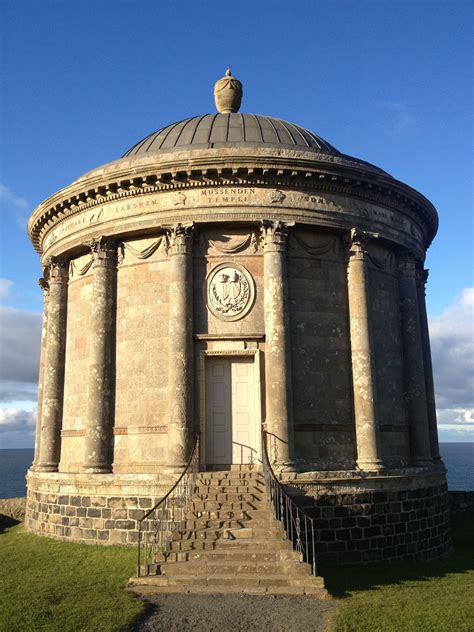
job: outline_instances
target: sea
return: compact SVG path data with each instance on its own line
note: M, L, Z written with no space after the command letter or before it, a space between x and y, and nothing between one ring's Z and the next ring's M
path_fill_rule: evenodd
M449 489L455 491L474 491L474 443L440 443L440 451L448 472L447 476ZM0 498L10 498L26 496L26 483L25 479L26 473L33 459L34 449L0 449Z

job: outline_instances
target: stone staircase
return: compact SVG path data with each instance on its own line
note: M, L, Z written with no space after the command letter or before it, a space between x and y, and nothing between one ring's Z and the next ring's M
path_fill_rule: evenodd
M134 592L167 594L173 593L216 594L229 593L303 595L326 597L323 578L310 575L310 565L299 561L299 554L294 551L291 542L286 539L280 522L274 519L271 506L266 496L264 479L261 473L243 466L237 470L199 473L194 498L183 530L175 532L166 549L150 568L151 574L144 577L132 577L128 585Z

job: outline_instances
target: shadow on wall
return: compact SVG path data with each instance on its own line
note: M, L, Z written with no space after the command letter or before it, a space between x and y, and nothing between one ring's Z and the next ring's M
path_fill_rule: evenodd
M390 562L374 563L363 566L359 565L339 567L318 565L318 573L324 577L326 588L332 596L340 598L349 597L353 592L370 590L377 586L382 586L417 581L426 581L432 578L443 577L453 573L465 573L474 569L474 540L472 536L474 529L474 516L455 515L451 521L454 549L448 556L440 560L425 562Z

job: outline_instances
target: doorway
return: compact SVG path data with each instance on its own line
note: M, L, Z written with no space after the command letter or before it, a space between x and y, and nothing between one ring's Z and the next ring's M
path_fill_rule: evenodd
M223 466L235 464L256 464L260 457L259 416L257 406L257 391L254 356L235 357L215 356L206 358L206 461L208 466L218 465Z

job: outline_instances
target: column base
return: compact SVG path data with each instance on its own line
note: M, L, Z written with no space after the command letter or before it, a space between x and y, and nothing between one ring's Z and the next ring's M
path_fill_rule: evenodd
M104 465L98 464L96 465L84 466L82 470L85 474L103 474L112 473L112 468L110 464Z
M382 460L377 459L372 461L368 460L363 460L357 461L356 466L357 469L367 471L381 471L386 469L385 465Z
M31 468L33 471L44 472L58 472L58 470L59 464L38 464Z

